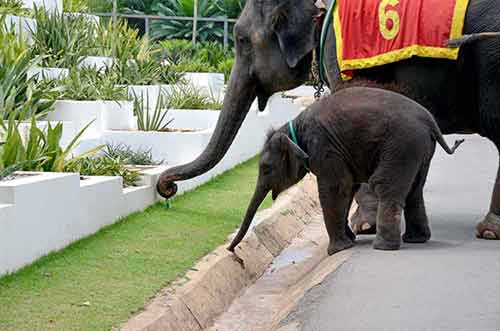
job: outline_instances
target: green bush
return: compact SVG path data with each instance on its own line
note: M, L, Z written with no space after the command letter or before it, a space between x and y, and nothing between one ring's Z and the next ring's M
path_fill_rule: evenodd
M162 161L155 161L153 158L151 149L140 148L135 150L131 147L127 145L123 144L117 144L107 143L103 151L108 157L115 159L121 159L125 164L134 165L142 165L146 166L153 165L158 165L164 162Z
M156 39L192 39L193 21L156 20L151 23L151 36ZM165 16L183 16L192 17L194 10L194 0L166 0L161 2L156 3L154 10L158 15ZM223 24L214 22L198 22L197 29L197 40L205 41L223 38ZM211 17L224 16L217 5L217 1L209 0L198 0L198 15L201 17Z
M169 102L168 107L174 109L183 109L202 110L206 109L215 110L219 110L222 108L222 104L217 98L208 96L201 90L191 85L185 85L181 86L177 86L170 92L169 97Z
M93 69L83 69L81 70L71 70L68 76L59 80L45 81L45 84L58 92L53 95L52 99L69 100L86 100L90 101L97 100L129 100L126 87L116 85L111 75L101 73Z
M63 128L63 124L59 123L54 127L49 123L46 131L37 128L36 119L33 115L31 119L31 125L29 131L25 140L23 140L19 127L20 121L17 121L14 116L10 116L7 122L0 120L0 126L4 134L4 145L2 146L1 161L1 167L4 168L22 164L21 170L38 171L61 172L68 167L80 159L91 155L103 147L99 146L77 157L69 158L73 149L84 132L91 124L91 122L81 130L64 149L61 146L61 141Z
M89 49L93 47L91 38L94 34L95 27L86 17L65 15L55 12L49 13L42 9L35 8L35 12L36 28L29 29L34 41L33 50L34 54L43 56L43 65L50 67L64 67L68 68L76 66Z
M35 77L28 78L27 74L30 69L41 62L41 58L37 57L33 58L28 46L26 39L21 35L17 35L13 28L7 29L5 22L5 18L0 18L0 45L8 45L8 47L0 47L0 117L6 119L14 112L17 119L23 119L30 118L31 115L44 113L52 107L53 102L46 100L55 94L53 90L49 88L43 88L42 85L37 83Z
M226 82L227 81L229 80L233 65L234 65L234 58L227 58L227 59L221 62L217 67L217 72L223 73L225 77Z
M5 15L12 15L19 16L30 17L33 15L32 11L24 7L24 3L23 0L0 0L0 16Z
M87 156L78 158L75 162L71 162L64 170L66 172L76 172L83 176L120 176L123 180L123 186L126 187L135 186L139 178L140 174L135 170L130 169L126 167L123 160L119 158L112 158L103 153L98 155Z

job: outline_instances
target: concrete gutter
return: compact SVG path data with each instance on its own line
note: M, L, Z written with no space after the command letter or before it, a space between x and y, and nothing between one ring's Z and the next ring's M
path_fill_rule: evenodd
M257 224L236 249L236 253L243 261L243 265L231 254L226 249L227 243L203 258L189 271L183 280L179 280L156 296L143 310L134 316L122 326L122 331L151 331L158 330L169 331L201 331L211 327L215 319L227 309L234 299L238 297L242 291L260 278L271 263L292 241L320 212L317 189L316 180L313 176L308 175L300 184L283 193L276 201L271 208L260 213L256 217Z

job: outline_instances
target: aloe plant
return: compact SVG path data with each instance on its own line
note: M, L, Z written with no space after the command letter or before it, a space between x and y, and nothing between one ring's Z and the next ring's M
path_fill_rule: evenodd
M137 118L138 129L142 131L162 131L167 129L167 128L173 120L173 119L168 120L165 124L164 122L168 113L168 104L165 99L164 95L160 92L158 96L156 104L151 114L149 99L149 94L147 91L145 94L141 94L141 96L137 96L134 92L134 112Z

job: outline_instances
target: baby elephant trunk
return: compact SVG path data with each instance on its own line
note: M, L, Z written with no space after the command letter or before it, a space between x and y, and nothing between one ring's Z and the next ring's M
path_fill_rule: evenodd
M236 236L228 248L229 251L234 252L235 247L241 242L246 234L257 211L260 205L265 198L269 190L262 189L261 187L257 186L256 190L253 196L249 206L246 212L244 219Z

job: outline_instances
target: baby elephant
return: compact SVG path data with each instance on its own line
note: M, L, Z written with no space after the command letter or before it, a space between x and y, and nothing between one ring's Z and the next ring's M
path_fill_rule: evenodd
M430 239L430 231L423 198L423 189L437 141L448 154L452 154L464 140L456 141L452 149L447 145L432 115L423 107L405 96L383 89L364 87L354 87L344 89L314 104L295 119L270 134L261 154L258 183L240 230L228 249L232 252L245 235L257 209L270 190L274 199L282 192L300 181L309 171L317 176L319 197L330 242L327 250L330 255L353 246L355 238L347 223L348 214L358 183L368 183L378 197L378 210L376 224L376 238L372 247L383 250L398 250L401 243L400 225L402 210L405 214L406 230L403 236L404 242L423 243Z

